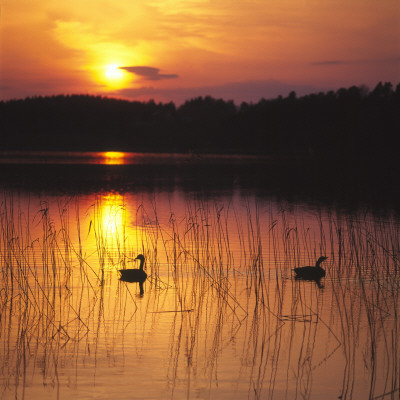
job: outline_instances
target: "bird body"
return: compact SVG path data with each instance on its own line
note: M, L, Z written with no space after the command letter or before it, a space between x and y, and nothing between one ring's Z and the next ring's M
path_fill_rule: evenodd
M147 276L146 272L143 270L145 258L142 254L140 254L134 259L136 260L140 260L140 264L139 269L125 269L119 270L119 271L121 275L121 280L127 281L130 282L143 282L146 280Z
M300 278L310 280L316 280L320 279L326 275L325 270L321 267L320 266L321 263L327 259L327 257L323 256L321 256L317 261L315 265L316 266L308 266L296 268L294 268L294 270L296 274L296 278Z

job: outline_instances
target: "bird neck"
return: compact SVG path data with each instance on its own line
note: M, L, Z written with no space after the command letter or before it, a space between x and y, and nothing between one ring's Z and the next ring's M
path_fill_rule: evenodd
M144 264L144 259L142 259L141 258L140 263L139 269L142 270L143 270Z

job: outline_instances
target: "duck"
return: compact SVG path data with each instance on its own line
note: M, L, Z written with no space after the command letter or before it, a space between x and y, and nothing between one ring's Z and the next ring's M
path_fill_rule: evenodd
M314 280L318 280L325 276L325 270L319 265L329 257L321 256L316 262L315 266L306 266L297 268L293 268L296 275L295 278L299 279Z
M142 283L146 280L147 276L146 272L143 270L145 259L146 258L142 255L144 254L140 254L134 259L136 260L140 260L140 264L139 269L123 269L119 270L119 271L121 275L121 280L129 282L142 282Z

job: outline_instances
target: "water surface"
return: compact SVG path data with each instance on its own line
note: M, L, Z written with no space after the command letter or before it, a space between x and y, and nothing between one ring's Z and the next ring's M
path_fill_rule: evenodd
M399 398L399 341L399 222L397 210L388 206L378 207L373 203L345 201L343 196L331 197L311 191L291 190L275 176L265 188L265 180L256 179L273 170L269 161L237 157L216 158L193 155L156 157L121 155L131 163L119 163L120 156L115 154L111 165L101 156L84 153L53 162L41 154L39 162L24 156L25 164L9 160L3 163L10 170L27 173L12 183L10 177L2 179L1 214L0 358L2 398L22 399L117 398L158 399L162 398L241 399ZM293 267L313 264L321 254L328 257L323 266L328 274L319 282L294 280ZM140 253L145 254L147 277L141 294L139 284L119 281L118 269L138 267L135 257Z

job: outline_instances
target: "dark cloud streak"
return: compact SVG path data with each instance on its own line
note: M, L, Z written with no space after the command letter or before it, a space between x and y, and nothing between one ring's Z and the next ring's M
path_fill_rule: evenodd
M312 62L311 65L319 66L332 65L345 65L350 63L351 62L347 62L339 60L326 60L328 61L324 61Z
M388 63L395 63L400 61L400 57L393 57L395 58L378 59L380 58L374 59L369 59L347 60L324 60L312 62L310 62L310 65L317 66L331 66L350 65L367 64Z
M134 74L137 75L141 76L144 80L153 81L157 81L167 79L174 79L178 78L178 75L174 74L160 74L160 69L158 68L146 66L128 66L124 67L118 67L121 69Z

